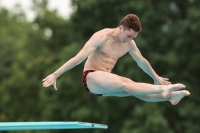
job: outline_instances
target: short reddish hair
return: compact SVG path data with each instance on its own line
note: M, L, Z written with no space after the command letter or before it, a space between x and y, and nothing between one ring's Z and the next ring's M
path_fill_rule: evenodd
M136 32L140 32L142 30L140 21L137 15L133 14L128 14L130 15L126 15L120 22L118 26L122 25L123 27L134 30Z

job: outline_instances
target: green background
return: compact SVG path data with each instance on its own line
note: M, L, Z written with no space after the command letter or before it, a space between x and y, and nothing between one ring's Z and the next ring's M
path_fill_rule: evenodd
M26 19L25 14L20 7L15 7L16 12L12 12L0 7L0 121L4 122L31 121L81 121L105 124L109 126L108 130L98 129L76 130L18 131L6 131L1 133L13 133L17 132L32 133L62 133L66 132L71 133L200 133L200 100L199 96L200 92L200 74L199 70L200 66L200 0L111 0L72 0L71 2L74 10L70 18L66 20L58 15L56 10L51 11L47 9L48 0L34 0L33 11L37 14L35 19L31 22ZM191 94L189 97L183 98L179 105L173 106L169 102L151 103L145 102L133 97L120 98L116 97L96 97L87 93L82 85L81 77L83 69L84 62L59 77L57 83L58 90L56 92L53 87L45 88L42 87L42 79L54 71L71 58L80 50L93 33L104 28L115 28L123 17L129 13L133 13L138 15L142 24L143 31L134 39L143 56L148 60L158 75L169 78L172 83L180 82L186 85ZM153 83L152 79L139 68L134 60L127 54L119 60L114 69L113 72L119 75L127 77L137 82Z

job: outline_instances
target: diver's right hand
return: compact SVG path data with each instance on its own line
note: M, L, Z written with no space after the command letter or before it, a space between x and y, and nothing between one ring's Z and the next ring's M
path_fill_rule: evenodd
M51 74L41 81L43 81L43 87L50 87L48 86L53 85L55 90L57 90L56 82L57 78L56 74L52 73L54 74Z

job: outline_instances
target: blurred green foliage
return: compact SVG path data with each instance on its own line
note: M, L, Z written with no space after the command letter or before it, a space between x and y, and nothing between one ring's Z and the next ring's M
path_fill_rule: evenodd
M200 131L200 107L198 106L200 102L199 93L200 80L199 71L200 65L198 61L200 60L200 42L199 38L200 34L200 0L165 0L161 1L155 0L125 0L71 0L74 11L70 18L66 20L57 15L57 10L51 11L47 9L48 0L33 0L34 4L33 9L37 15L33 22L27 21L23 12L18 8L19 12L14 13L0 7L0 104L0 121L82 121L106 124L110 127L106 130L99 129L91 130L64 130L42 131L44 133L60 133L68 132L73 133L77 132L98 133L127 133L131 132L136 133L196 133ZM45 88L42 87L42 79L54 71L78 52L93 33L104 28L116 28L121 18L130 13L134 13L138 15L141 21L143 30L135 40L142 54L151 64L154 69L160 76L169 78L173 83L180 82L186 84L187 88L192 94L188 97L184 98L178 105L172 106L169 102L155 103L150 103L138 100L134 97L119 98L117 97L95 97L88 94L82 86L81 77L83 67L83 63L59 77L57 84L58 90L54 92L53 87ZM129 55L125 55L118 62L113 71L115 73L130 78L134 81L152 83L154 82L140 69ZM40 131L23 131L25 133L39 133ZM13 133L22 131L6 131L3 133Z

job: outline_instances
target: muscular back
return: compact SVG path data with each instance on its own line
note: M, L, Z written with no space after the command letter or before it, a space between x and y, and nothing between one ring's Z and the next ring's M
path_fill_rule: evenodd
M115 40L112 35L114 31L114 29L103 29L97 33L99 38L103 38L102 44L93 51L88 57L84 67L84 71L87 70L100 70L104 71L111 72L118 59L125 54L130 50L130 47L128 43L122 43L118 41Z

